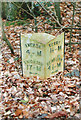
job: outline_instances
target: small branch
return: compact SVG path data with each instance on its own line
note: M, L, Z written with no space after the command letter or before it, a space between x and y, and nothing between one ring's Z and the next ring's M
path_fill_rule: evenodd
M28 4L27 5L27 6L31 13L33 13Z
M79 44L80 46L81 43L79 42L74 42L76 43L71 42L71 44ZM69 45L69 43L64 43L67 45Z
M71 52L71 43L72 31L74 19L74 16L76 4L75 2L73 5L73 15L71 28L70 35L70 40L69 44L70 50Z
M42 21L43 23L43 21L42 19L39 23L34 26L34 28L38 26L38 24L39 26Z
M12 54L15 54L13 49L10 43L5 34L4 29L3 22L2 25L2 38L7 44L10 49Z
M70 26L68 27L64 27L61 29L70 29L72 28ZM81 28L78 28L74 27L76 28L73 27L72 29L79 30L81 30ZM56 27L53 29L60 29L62 28L60 27ZM68 25L68 24L67 23L67 25Z
M56 34L55 36L57 36L60 31L62 31L62 29L63 29L68 25L70 24L67 24L61 28Z
M12 2L10 2L16 6L16 7L20 8L25 12L31 16L35 19L37 18L35 17L30 13L28 12L24 9L16 4Z
M57 15L55 15L54 11L53 11L50 9L48 10L51 12L53 12L53 15L56 19L58 19Z
M55 22L61 27L63 26L59 23L59 21L58 21L46 10L43 5L38 2L37 2L43 9Z
M37 20L35 16L34 18L35 27L33 28L35 28L35 32L39 31L38 30L37 25ZM34 13L30 8L28 4L27 5L27 6L30 11L33 15L34 16L36 15Z

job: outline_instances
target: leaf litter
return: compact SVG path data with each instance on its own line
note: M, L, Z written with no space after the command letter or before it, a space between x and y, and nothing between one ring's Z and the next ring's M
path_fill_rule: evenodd
M29 28L25 30L24 31L23 26L17 26L13 27L12 25L8 27L5 27L5 31L9 38L8 38L13 46L14 47L15 55L12 55L9 49L6 45L4 41L2 41L2 47L1 51L2 55L2 64L1 62L2 67L0 70L1 74L0 81L0 86L1 90L0 95L0 102L1 100L0 107L0 111L2 118L48 118L52 119L57 118L64 117L64 119L74 116L79 118L80 110L79 106L80 102L80 98L79 94L80 88L80 71L79 73L80 64L79 57L80 59L79 50L79 45L77 44L78 45L73 44L71 48L72 50L73 51L69 52L69 48L66 44L65 49L65 69L63 73L59 72L55 75L45 80L43 80L38 77L34 76L30 78L31 77L22 77L21 63L20 52L20 38L19 34L20 32L24 33L26 32L30 32ZM64 14L64 17L62 17L63 21L66 21L67 16L69 20L67 22L69 25L71 22L69 18L69 16L70 18L72 13L71 13L69 8L67 9L67 15L65 18L66 12L64 13L63 13L62 9L65 9L63 4L61 4L61 9L62 15ZM66 35L66 41L64 42L69 42L70 35L68 32ZM45 26L48 31L50 27L46 24ZM77 39L73 39L74 42L79 41L78 37ZM78 22L78 17L76 17L75 21ZM38 26L38 27L42 27L42 24ZM52 31L53 35L56 31ZM63 26L64 24L65 26L66 22L64 22ZM31 22L31 26L32 24L34 22ZM42 20L45 17L43 16ZM31 28L31 32L33 32L32 30ZM73 31L76 32L76 30Z

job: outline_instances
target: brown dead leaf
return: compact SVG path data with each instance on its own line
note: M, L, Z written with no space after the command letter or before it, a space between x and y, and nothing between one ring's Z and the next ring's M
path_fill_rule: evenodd
M60 112L56 112L50 116L50 120L54 120L52 119L56 118L65 116L67 119L67 113L64 111L58 111Z
M22 119L23 117L22 113L19 117L19 119Z
M22 110L20 109L18 109L15 111L15 115L18 116L22 113Z
M26 118L28 118L29 113L25 110L23 110L23 116Z
M75 85L72 84L68 85L68 88L73 88L77 86Z

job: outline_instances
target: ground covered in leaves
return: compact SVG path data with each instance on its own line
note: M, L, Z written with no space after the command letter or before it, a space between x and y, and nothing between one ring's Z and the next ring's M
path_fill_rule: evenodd
M20 50L20 32L25 33L34 32L31 27L26 26L28 25L22 26L15 26L11 25L5 27L5 32L8 38L14 49L15 55L12 55L8 47L4 41L2 41L1 52L0 58L2 59L0 66L1 66L0 71L1 76L0 77L0 90L2 90L0 94L0 109L1 117L4 118L44 118L48 118L53 119L60 118L65 120L71 118L69 117L74 117L78 120L79 119L80 109L79 105L80 103L80 98L79 94L80 88L80 71L79 73L80 64L79 59L80 61L80 53L79 49L80 45L74 43L71 47L71 52L68 50L70 50L68 45L65 45L65 69L63 73L60 72L53 76L45 80L43 80L38 77L34 76L30 78L28 77L22 77L21 63ZM67 25L71 23L70 19L67 20L67 16L69 18L70 14L71 16L70 8L66 9L68 11L66 16L66 11L62 13L64 17L62 17L64 23L62 24L65 25L67 21ZM78 37L77 30L73 30L72 39L73 42L79 42L80 40ZM65 43L69 43L70 35L71 34L67 31L66 30L65 39ZM39 27L39 31L37 32L44 32L44 30L41 23L38 27ZM52 35L56 34L58 30L54 29L51 33ZM45 24L46 30L50 30L50 25ZM41 16L43 17L38 17L38 20L43 19L45 22L45 16ZM75 16L76 18L74 22L77 23L79 18L78 16ZM33 26L34 20L30 20L31 22L31 26ZM61 4L61 8L62 10L62 6Z

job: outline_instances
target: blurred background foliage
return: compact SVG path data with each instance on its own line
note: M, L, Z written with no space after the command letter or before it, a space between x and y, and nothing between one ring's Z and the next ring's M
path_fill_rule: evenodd
M22 25L26 23L27 21L26 22L25 20L29 19L33 19L34 17L35 26L37 23L36 17L37 18L38 16L42 17L40 16L46 16L47 22L48 23L54 26L56 25L54 24L57 24L58 27L58 23L53 23L55 22L52 23L49 18L49 15L50 17L50 19L52 15L52 17L54 17L61 25L61 15L60 6L60 2L58 3L59 2L55 2L55 4L52 2L40 2L40 4L37 2L2 2L2 18L7 20L6 25L8 26L9 24L10 26L9 21L15 21L17 22L18 25ZM50 14L51 11L51 16L50 16L48 13L48 10ZM13 25L14 25L14 23L10 23ZM20 20L24 20L25 21L22 21ZM42 4L43 6L43 7L41 6ZM50 5L51 6L51 10L50 7ZM54 5L54 8L52 8L53 7ZM43 8L44 6L44 10ZM19 20L17 21L15 20Z
M36 4L36 5L32 2L26 2L28 3L24 2L10 2L12 3L8 2L2 2L2 18L5 19L12 21L15 20L20 19L24 19L24 20L28 18L32 18L30 19L34 18L30 15L26 13L29 12L27 13L31 13L30 10L31 10L36 17L40 15L41 13L39 7L40 6Z
M45 15L47 13L43 11L44 12L41 12L40 5L36 2L37 3L31 2L2 2L2 18L5 19L12 21L15 20L19 19L23 19L32 18L30 19L34 18L30 15L29 14L33 14L35 17L42 15L41 14ZM60 8L60 2L55 2L55 6L56 14L57 15L60 22L61 23ZM51 2L40 2L40 4L44 3L43 4L46 9L54 4ZM54 11L53 14L55 14ZM30 13L28 14L26 13Z

